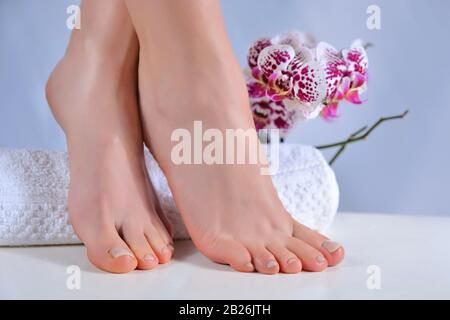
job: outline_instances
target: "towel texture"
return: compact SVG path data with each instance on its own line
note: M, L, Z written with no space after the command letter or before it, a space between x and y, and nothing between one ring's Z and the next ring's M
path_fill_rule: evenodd
M69 179L67 154L63 152L50 151L16 150L0 149L0 246L35 245L71 244L80 243L69 222L66 203L67 199ZM337 210L339 194L334 174L319 151L311 147L299 145L281 144L280 149L279 170L272 177L275 186L282 202L291 215L297 220L316 230L323 230L331 223ZM156 162L150 154L146 152L146 160L150 175L164 212L173 225L175 239L187 239L188 235L173 199L165 177Z

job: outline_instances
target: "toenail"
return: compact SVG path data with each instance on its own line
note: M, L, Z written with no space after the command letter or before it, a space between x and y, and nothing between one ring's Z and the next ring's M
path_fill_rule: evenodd
M292 265L292 264L296 264L298 263L298 259L294 258L290 258L287 260L287 264Z
M170 245L162 249L161 253L163 254L161 255L167 255L171 254L173 250L170 248Z
M155 257L151 254L147 254L144 256L144 260L149 262L153 262L156 261Z
M321 256L317 256L316 259L316 261L320 264L324 263L325 262L325 258L324 257L320 255Z
M118 248L113 248L109 250L109 254L114 258L117 258L123 256L129 256L133 257L133 255L130 251L126 249L121 247L116 247Z
M342 245L338 243L330 240L326 240L322 243L322 247L328 251L330 253L332 253L338 250L341 246Z
M253 271L254 269L254 267L252 263L250 262L246 264L245 263L245 268L250 271Z
M277 266L277 262L273 260L269 260L266 264L266 268L270 269L275 267Z

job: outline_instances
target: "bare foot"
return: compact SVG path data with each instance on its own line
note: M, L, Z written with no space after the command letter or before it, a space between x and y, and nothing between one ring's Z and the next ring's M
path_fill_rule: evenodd
M152 269L160 263L165 263L170 260L173 248L171 238L164 224L160 209L145 168L143 152L143 142L137 104L137 66L138 44L130 26L129 36L118 40L121 47L114 51L113 43L102 43L101 37L95 41L85 41L83 34L73 36L68 51L51 76L47 85L47 98L55 117L66 133L70 163L69 213L71 222L76 232L87 248L87 253L91 262L99 268L109 272L122 273L136 269ZM123 31L124 22L116 26ZM122 15L116 12L113 19ZM121 11L126 13L126 9L123 5ZM102 48L96 46L100 44L106 45ZM85 13L91 12L86 8Z
M279 272L296 273L302 270L321 271L340 262L344 255L343 247L320 234L294 221L284 208L269 177L260 174L260 165L176 165L171 158L172 147L176 144L170 140L175 129L185 128L193 134L193 121L202 121L204 131L212 127L224 133L226 129L243 129L254 128L249 106L245 84L241 71L234 57L222 24L217 1L169 1L143 2L136 0L126 0L139 37L141 48L139 79L142 115L146 141L167 177L177 205L183 217L192 239L201 252L214 261L230 265L236 270L246 272L256 271L267 274L273 274Z

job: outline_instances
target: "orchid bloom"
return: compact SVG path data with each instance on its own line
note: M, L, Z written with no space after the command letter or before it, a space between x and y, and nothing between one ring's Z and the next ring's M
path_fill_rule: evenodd
M339 102L346 100L354 104L361 104L363 100L362 96L366 89L368 62L367 55L361 41L355 41L349 49L339 51L325 42L316 43L312 37L296 31L280 34L273 38L263 38L256 41L249 49L247 58L250 74L247 80L247 85L256 126L258 130L264 128L279 128L284 136L298 119L312 119L320 115L326 119L336 118Z
M337 117L337 110L339 101L346 100L354 104L360 104L364 102L363 95L367 91L368 65L368 58L365 50L360 40L356 40L351 46L350 49L346 49L339 51L327 43L322 42L317 45L316 52L317 58L321 63L326 75L327 91L325 106L321 113L325 119L329 119Z
M326 93L326 84L324 74L321 65L314 58L313 50L308 49L316 44L309 36L296 32L292 32L279 35L272 39L264 38L257 41L253 44L249 50L248 57L248 64L251 69L252 81L248 84L249 92L251 98L260 98L266 96L275 101L286 101L285 107L295 110L300 114L306 117L311 114L318 114L317 109L322 107L322 103Z
M295 122L296 118L295 111L289 110L285 107L283 101L274 101L267 97L256 99L251 99L251 108L256 129L258 131L262 129L280 129L280 137L284 138L292 127Z

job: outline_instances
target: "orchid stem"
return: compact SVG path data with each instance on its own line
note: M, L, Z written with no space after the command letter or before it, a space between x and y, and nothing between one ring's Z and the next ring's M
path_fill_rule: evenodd
M364 45L364 49L368 50L367 49L375 46L374 45L374 44L370 42L369 42L365 44Z
M333 165L333 164L337 159L343 152L346 148L347 144L343 144L340 148L335 154L331 160L329 162L330 166ZM357 131L353 133L350 137L351 138L353 138L359 134L363 132L367 129L367 126L365 126L363 127Z
M340 142L315 147L320 150L331 148L340 147L339 149L329 162L331 166L343 152L346 148L348 144L367 139L372 132L379 126L383 123L389 121L393 120L402 119L410 112L407 110L399 115L387 117L383 117L381 118L369 128L365 126L352 134L345 140Z

